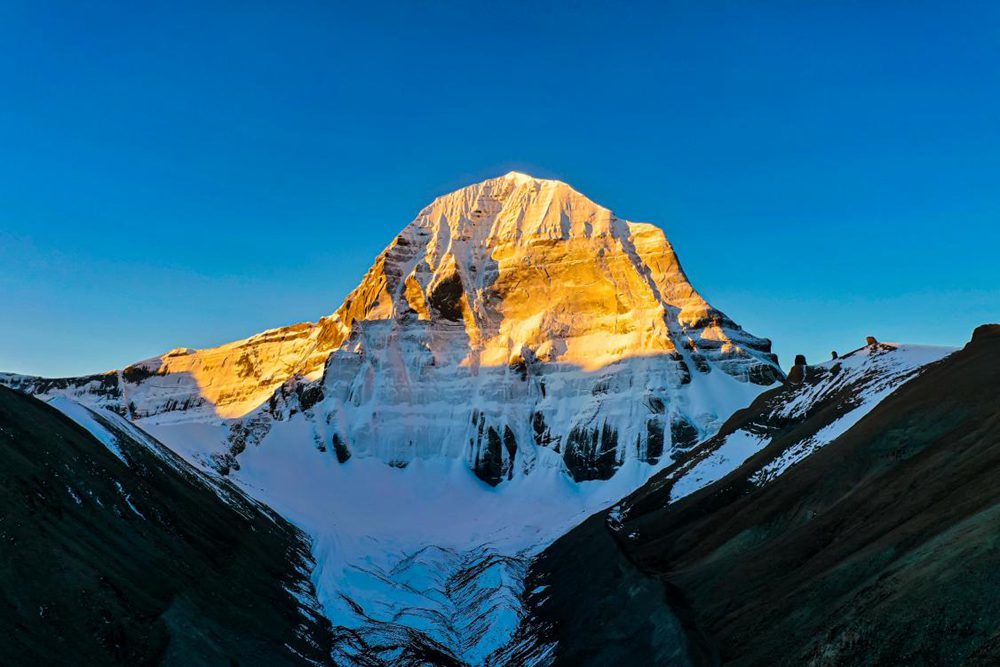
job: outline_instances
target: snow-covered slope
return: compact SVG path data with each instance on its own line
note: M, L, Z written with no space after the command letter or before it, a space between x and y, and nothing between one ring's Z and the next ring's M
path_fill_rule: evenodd
M846 432L896 389L919 374L924 367L954 352L955 348L936 346L876 343L861 348L839 358L816 365L797 367L784 387L761 396L753 405L733 416L720 433L701 444L649 483L643 497L662 496L667 503L675 502L727 476L753 456L763 457L749 481L758 486L770 483L794 465ZM631 501L627 500L612 510L612 522L618 523L627 518Z
M426 653L477 664L503 645L520 620L519 593L526 559L585 517L627 495L663 466L718 430L729 415L782 377L768 341L750 335L704 300L690 285L661 229L623 220L562 183L513 173L473 185L434 200L397 236L335 313L314 323L284 327L211 350L178 350L106 375L54 380L5 375L0 382L47 397L62 396L127 417L186 458L221 472L314 535L318 566L314 577L324 610L341 632L337 648L341 660L395 661Z
M509 643L494 655L498 663L526 665L671 664L682 665L718 662L721 658L705 647L707 637L691 625L693 616L674 590L666 591L661 578L647 576L648 569L688 577L686 563L665 565L664 554L691 549L703 551L707 562L740 561L743 550L757 550L745 560L739 581L765 561L771 567L786 545L776 540L764 549L757 544L771 531L778 534L790 524L808 527L815 506L793 495L784 502L796 519L780 521L761 509L758 527L749 528L747 516L799 469L810 465L827 445L833 447L865 424L865 417L909 387L952 352L953 348L875 343L823 364L795 367L784 385L769 391L729 418L718 434L696 446L619 503L578 526L532 560L527 573L522 622ZM728 595L733 583L727 567L721 566L698 581L722 620L718 624L727 633L729 617L774 585L773 581L740 600ZM762 604L749 629L741 629L744 642L770 626L770 607ZM707 516L715 520L695 537L679 538L666 528L673 522L700 526ZM826 534L818 529L807 554L792 562L804 569L821 558L816 545L825 544ZM857 464L847 459L833 464L826 458L829 475L848 477ZM797 593L783 601L793 616L805 609ZM713 542L724 531L734 540L716 551ZM850 569L842 563L826 564L834 570ZM842 482L838 492L850 494L851 487ZM888 441L906 436L886 433ZM852 515L842 521L866 522ZM746 664L771 664L770 658Z

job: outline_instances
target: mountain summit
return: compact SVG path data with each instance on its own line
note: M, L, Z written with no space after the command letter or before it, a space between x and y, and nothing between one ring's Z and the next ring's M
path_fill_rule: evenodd
M624 221L564 183L511 172L436 198L392 241L335 313L316 322L291 325L208 350L181 348L111 373L83 378L51 380L8 376L2 381L36 393L68 395L155 426L189 422L224 423L228 428L228 452L208 446L219 465L230 465L248 439L259 440L263 412L273 412L292 388L311 404L323 400L323 433L315 435L341 457L373 454L394 465L438 455L468 459L478 475L493 485L533 466L536 446L561 455L574 480L607 478L628 458L655 463L665 451L684 449L717 427L733 405L714 410L712 394L724 394L715 373L739 385L767 385L782 377L768 341L750 335L703 299L689 282L662 230L650 224ZM746 386L737 403L759 391Z

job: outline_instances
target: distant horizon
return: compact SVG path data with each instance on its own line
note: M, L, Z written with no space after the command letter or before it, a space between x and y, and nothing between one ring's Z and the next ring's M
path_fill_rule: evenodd
M654 223L665 231L694 287L712 304L753 335L770 338L785 369L797 353L815 363L862 344L867 334L889 341L962 347L977 325L1000 320L995 248L1000 247L1000 51L993 26L1000 25L1000 4L981 2L955 8L900 2L766 6L657 4L629 13L594 2L566 8L525 4L413 6L276 8L182 3L164 9L112 3L99 7L15 5L3 8L0 34L10 55L0 65L5 94L0 134L7 156L0 174L0 371L58 378L104 372L181 347L210 347L332 313L387 244L431 198L511 170L562 180L624 219Z

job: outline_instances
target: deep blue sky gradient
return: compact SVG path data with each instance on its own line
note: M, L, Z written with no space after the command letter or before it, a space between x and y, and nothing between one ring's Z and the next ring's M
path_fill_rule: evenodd
M625 218L655 222L666 230L693 282L710 301L754 333L772 338L784 364L800 351L815 360L858 346L869 332L883 339L961 345L977 323L1000 320L1000 3L814 2L539 3L232 3L12 3L0 8L0 370L59 375L101 371L182 346L205 347L332 312L385 245L435 195L513 169L564 180Z

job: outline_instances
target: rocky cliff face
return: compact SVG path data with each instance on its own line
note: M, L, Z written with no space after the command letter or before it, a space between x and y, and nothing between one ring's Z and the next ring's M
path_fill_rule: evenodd
M749 335L709 304L692 288L663 232L652 225L624 221L561 182L510 173L435 199L397 236L335 313L319 321L271 330L241 341L206 350L178 349L119 371L93 377L55 380L6 376L1 382L41 395L64 395L154 425L191 422L226 423L229 445L212 452L221 467L231 466L248 440L257 441L273 420L289 417L285 397L294 390L315 415L317 442L343 460L350 456L374 456L394 466L439 456L465 460L481 479L493 485L533 470L541 447L556 455L575 480L607 479L628 459L654 464L712 433L730 411L782 376L766 340Z
M324 410L330 429L349 450L403 464L416 458L465 456L482 479L492 484L532 470L540 446L559 454L576 481L609 478L630 457L655 464L666 453L688 447L722 415L687 406L687 388L713 371L741 383L768 385L781 376L765 341L749 335L706 302L690 285L661 229L620 219L562 183L509 174L436 199L396 238L335 317L352 328L330 359L323 382Z

